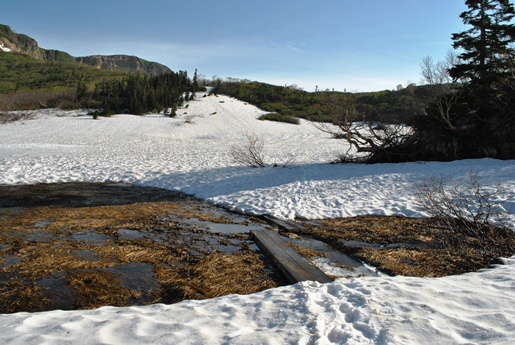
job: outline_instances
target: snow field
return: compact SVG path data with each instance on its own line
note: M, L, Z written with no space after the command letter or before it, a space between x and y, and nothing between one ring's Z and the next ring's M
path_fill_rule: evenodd
M301 217L310 219L370 214L424 216L414 197L414 186L423 178L435 175L463 180L472 168L482 177L485 186L503 185L507 198L515 198L515 162L486 159L441 163L377 164L373 165L329 164L344 148L343 143L321 132L303 120L299 126L256 120L264 112L250 105L225 96L211 96L191 102L187 109L179 109L174 119L157 114L145 116L120 115L94 120L83 112L38 111L35 118L0 126L0 184L23 184L80 181L96 182L109 181L126 182L181 191L238 211L287 218ZM234 295L203 301L185 301L178 304L123 308L106 307L87 311L60 311L0 315L0 344L11 344L434 344L515 344L515 256L503 265L473 273L436 279L384 276L341 279L329 284L307 282L244 296ZM236 165L230 157L231 146L245 143L247 133L265 139L269 165L284 162L291 154L297 159L287 167L256 169ZM505 206L511 211L509 225L515 226L514 202Z

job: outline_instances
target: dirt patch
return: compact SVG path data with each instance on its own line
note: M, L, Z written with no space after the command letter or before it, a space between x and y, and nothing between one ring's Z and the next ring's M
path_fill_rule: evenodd
M0 313L62 309L87 309L107 305L116 306L143 305L161 302L172 303L187 299L204 299L235 293L250 293L286 284L282 278L254 245L248 234L248 229L264 227L265 223L253 217L246 217L223 210L182 194L158 189L115 184L88 184L75 183L69 184L0 187ZM209 228L209 224L218 224L217 229L223 229L224 225L241 228L239 233L216 232Z
M305 233L329 244L346 254L364 261L384 272L394 275L401 275L421 277L436 277L459 274L478 270L482 268L487 268L494 264L501 264L499 258L512 256L515 252L515 236L503 236L502 232L498 233L492 230L491 236L481 238L464 236L456 237L449 228L435 219L417 219L401 217L371 216L360 216L347 218L322 220L307 224Z
M34 118L34 114L30 112L0 112L0 124L4 124L14 122L16 121L27 120Z

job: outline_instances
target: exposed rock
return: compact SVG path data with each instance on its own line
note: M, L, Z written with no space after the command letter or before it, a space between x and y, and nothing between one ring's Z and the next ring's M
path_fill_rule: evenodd
M135 56L121 55L113 55L109 56L97 55L81 57L74 59L78 62L93 66L101 69L108 70L122 69L132 72L139 72L146 75L160 75L160 74L172 72L169 68L161 64L154 62L150 62Z
M93 66L101 69L110 70L120 69L132 72L139 72L146 75L157 75L172 72L169 68L156 62L151 62L135 56L121 55L117 55L107 56L97 55L81 57L76 58L65 52L57 50L49 50L40 48L36 40L26 35L15 33L9 26L0 24L0 53L8 53L12 52L25 54L37 59L56 61L77 62Z
M65 52L57 50L47 50L39 47L38 43L35 39L23 34L18 34L11 30L9 26L0 24L0 44L2 52L14 52L28 55L34 58L39 59L58 61L73 61L73 57Z

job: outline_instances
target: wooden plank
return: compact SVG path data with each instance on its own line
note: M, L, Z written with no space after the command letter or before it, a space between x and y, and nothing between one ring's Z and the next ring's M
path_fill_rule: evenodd
M268 215L264 215L265 220L270 223L277 226L290 232L298 233L302 233L305 230L303 226L293 221L279 219Z
M297 251L291 247L287 246L287 242L282 238L280 236L277 231L265 229L266 230L250 230L251 234L259 247L270 255L279 268L285 275L290 282L295 283L308 280L323 283L332 282L332 279L330 278L317 267L302 256Z

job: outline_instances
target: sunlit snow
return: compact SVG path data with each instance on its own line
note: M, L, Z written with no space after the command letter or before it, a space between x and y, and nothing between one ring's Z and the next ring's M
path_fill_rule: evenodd
M435 175L462 179L474 168L486 186L502 184L509 198L515 198L515 162L486 159L436 163L378 164L372 165L330 164L345 148L343 144L303 120L299 126L257 120L264 112L250 105L228 97L200 96L185 109L179 109L175 119L156 114L144 116L121 115L94 120L82 111L40 110L34 118L0 126L0 184L23 184L80 181L118 181L182 191L231 209L254 214L269 214L283 218L301 217L310 219L368 214L424 216L414 197L414 185L426 177ZM120 308L107 307L86 311L59 311L0 315L0 343L7 344L391 344L515 344L515 257L505 260L506 264L477 272L443 278L377 277L356 277L322 285L314 282L306 282L249 295L232 295L205 301L185 301L178 304ZM231 147L244 144L248 134L265 140L267 168L257 169L238 165L231 160ZM509 224L515 227L515 209L511 209Z

